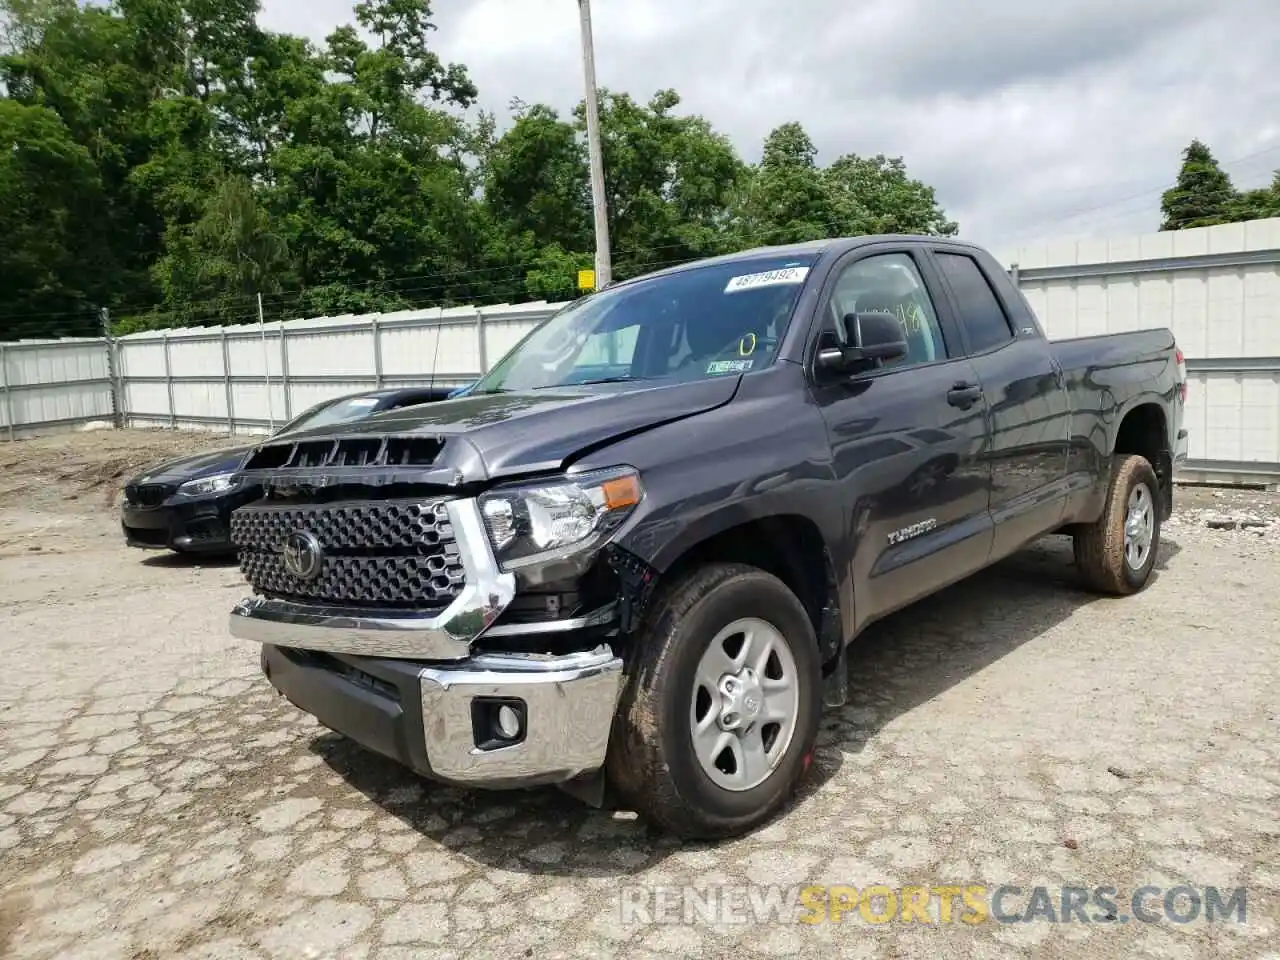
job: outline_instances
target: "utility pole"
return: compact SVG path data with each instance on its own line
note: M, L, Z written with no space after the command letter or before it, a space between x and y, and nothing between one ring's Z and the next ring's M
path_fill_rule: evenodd
M595 269L597 290L605 288L611 281L611 259L602 151L600 133L590 10L590 0L578 0L580 11L582 50L585 84L585 105L596 246Z

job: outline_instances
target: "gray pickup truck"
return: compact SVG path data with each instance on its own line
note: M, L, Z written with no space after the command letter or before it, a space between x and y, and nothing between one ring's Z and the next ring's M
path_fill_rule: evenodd
M987 251L962 241L875 235L745 251L633 279L572 303L538 326L462 396L262 443L241 472L265 494L232 514L232 537L253 594L232 611L233 634L261 644L261 668L275 689L330 728L432 779L495 789L557 784L590 803L627 806L677 836L713 838L742 834L778 812L809 767L822 708L845 701L847 648L868 624L1008 556L1044 534L1072 536L1080 577L1096 590L1119 596L1142 589L1156 564L1162 521L1171 514L1174 465L1186 452L1184 362L1167 328L1050 342L1016 286Z

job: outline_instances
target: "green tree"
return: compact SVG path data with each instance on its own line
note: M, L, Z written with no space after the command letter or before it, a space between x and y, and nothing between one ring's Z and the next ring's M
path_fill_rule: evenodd
M1183 152L1183 161L1175 186L1163 193L1161 207L1163 219L1160 227L1162 231L1185 229L1231 222L1233 210L1238 208L1239 199L1229 177L1220 167L1207 146L1196 138Z
M106 304L125 326L227 322L255 318L258 293L270 317L577 295L576 273L592 263L594 245L583 104L568 115L517 100L505 131L491 114L473 112L477 91L463 64L445 63L431 47L432 5L428 0L361 0L354 5L355 24L334 30L322 44L260 28L257 0L0 0L0 144L0 224L5 230L0 316L67 313L87 317L87 305ZM852 232L896 230L945 233L952 229L927 186L909 177L900 159L845 157L823 170L805 130L789 123L770 134L760 163L750 167L704 117L683 113L677 93L662 89L643 102L621 92L602 91L600 104L614 270L618 278L744 246ZM1250 210L1267 198L1249 193Z
M250 181L238 175L223 179L209 199L203 216L190 228L174 227L175 235L168 239L168 250L155 267L155 278L165 298L164 310L184 323L217 322L239 322L256 317L255 294L278 291L288 270L288 247L259 203Z
M680 116L674 112L681 99L673 89L659 90L645 105L626 94L601 91L600 124L614 273L620 279L660 266L721 251L727 204L745 169L729 141L700 117ZM580 136L586 137L585 103L580 103L574 113Z
M806 241L828 236L833 213L823 178L816 161L817 149L800 123L790 122L777 127L766 137L760 163L751 169L736 197L732 217L733 244L740 246L768 245Z
M430 5L424 0L389 0L358 5L357 19L377 40L371 47L349 26L332 32L322 57L327 82L285 106L295 134L272 150L267 168L272 207L293 255L301 288L362 285L365 302L374 290L398 298L411 293L449 302L467 296L466 274L483 245L477 234L478 203L468 192L469 176L463 151L468 132L457 116L426 103L439 100L461 108L470 105L476 92L461 66L441 64L420 39L429 26Z
M485 159L484 206L495 224L500 223L516 235L528 234L536 247L556 244L567 250L588 250L593 246L588 167L585 146L573 124L560 119L555 110L544 105L526 106L518 101L514 104L515 122L492 146Z
M1239 195L1233 207L1231 220L1240 221L1280 217L1280 169L1273 174L1272 183L1266 187L1245 191Z
M8 48L0 57L0 85L14 103L45 108L56 114L71 139L88 153L102 197L94 229L105 239L103 257L95 258L105 272L99 283L111 296L148 287L147 270L158 251L163 224L147 196L138 196L127 182L132 168L145 159L149 145L145 115L160 84L130 59L137 45L131 40L131 25L113 10L79 5L72 0L0 0L0 18L9 21ZM0 195L0 208L8 204Z
M52 109L0 99L0 235L4 238L0 246L0 317L0 337L91 333L96 325L93 307L105 302L104 280L108 273L100 227L103 210L102 186L89 151L76 142L58 115ZM16 314L39 314L40 324L21 323Z
M735 201L732 218L732 233L738 245L759 245L798 242L828 237L891 233L954 235L959 226L947 218L932 188L908 175L903 158L843 156L824 169L817 164L817 149L801 125L792 121L773 130L766 139L760 163L752 169Z
M934 188L908 176L903 158L888 158L881 154L866 159L850 154L839 158L822 173L834 222L845 235L880 234L918 234L948 236L958 233L958 225L947 218L937 201Z

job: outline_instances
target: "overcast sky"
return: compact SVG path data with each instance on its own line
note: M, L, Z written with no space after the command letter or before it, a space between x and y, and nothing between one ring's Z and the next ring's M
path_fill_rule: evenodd
M745 159L758 160L762 138L777 124L798 119L814 138L822 164L844 153L901 155L911 174L932 185L963 236L990 245L1002 254L1050 239L1148 232L1158 227L1160 192L1175 179L1181 151L1194 136L1206 141L1240 188L1262 185L1280 162L1280 0L758 0L592 0L598 83L644 100L661 87L675 87L688 111L702 114L732 139ZM481 105L504 117L512 96L568 110L583 95L577 4L572 0L437 0L434 46L445 60L463 62L480 89ZM262 25L322 39L335 25L351 20L352 0L262 0Z

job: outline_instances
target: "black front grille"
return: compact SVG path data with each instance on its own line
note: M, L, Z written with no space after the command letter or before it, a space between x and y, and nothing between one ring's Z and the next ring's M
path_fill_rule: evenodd
M158 506L176 491L176 487L171 485L150 483L152 484L128 484L125 488L126 501L131 505L151 507Z
M466 578L444 500L419 499L415 500L346 501L321 504L281 504L268 501L234 510L231 520L231 540L238 550L241 570L254 589L262 595L335 605L414 608L444 607L460 593ZM322 558L318 574L308 580L297 577L284 566L283 547L288 536L295 531L309 532L320 544Z

